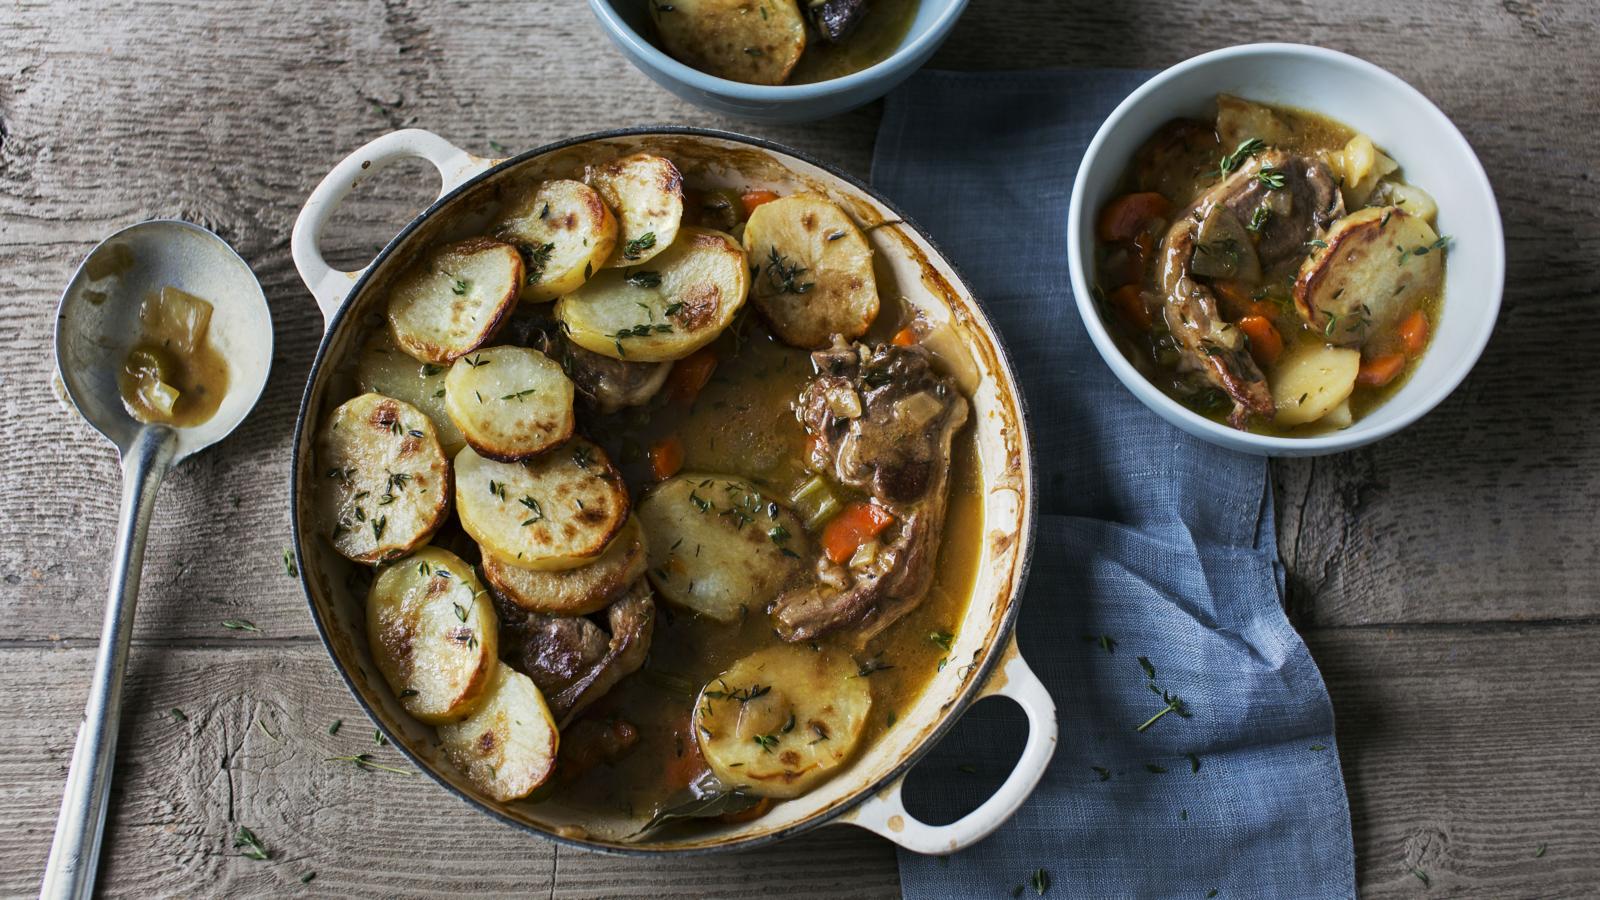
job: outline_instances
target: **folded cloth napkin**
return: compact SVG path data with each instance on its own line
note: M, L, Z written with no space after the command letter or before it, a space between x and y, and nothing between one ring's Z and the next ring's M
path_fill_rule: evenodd
M1350 816L1333 735L1333 713L1320 673L1282 611L1283 570L1278 558L1267 463L1189 438L1144 408L1098 357L1073 305L1065 247L1068 201L1079 160L1101 121L1150 73L1124 70L1061 70L1021 73L922 72L890 96L877 142L872 181L947 252L1000 330L1025 393L1036 458L1039 521L1031 575L1017 627L1021 650L1057 702L1062 737L1047 775L1017 815L988 840L946 859L900 853L902 888L907 898L1033 897L1039 888L1054 897L1351 897L1355 894ZM1020 749L1020 715L997 699L976 706L957 730L919 766L907 788L911 812L928 821L949 821L977 805L1009 770ZM1185 714L1165 714L1142 732L1136 728L1169 705L1161 692L1181 698Z

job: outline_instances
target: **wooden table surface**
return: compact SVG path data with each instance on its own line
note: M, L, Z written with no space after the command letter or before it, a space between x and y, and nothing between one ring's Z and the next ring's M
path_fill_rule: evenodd
M494 824L428 783L328 764L325 757L364 751L386 758L317 641L298 584L284 573L289 432L322 322L289 261L289 230L303 197L338 158L379 133L418 124L485 155L615 126L683 122L753 131L866 174L880 107L809 126L763 128L720 119L674 100L623 61L578 1L8 0L0 11L0 343L0 413L16 426L0 433L0 758L0 895L36 892L95 650L118 492L114 454L52 395L51 310L80 257L111 229L154 216L182 216L217 230L255 267L272 305L278 354L261 406L225 444L186 464L167 481L151 533L101 885L112 895L563 896L896 896L899 887L892 846L855 829L835 828L765 851L726 858L641 862L558 849ZM1439 409L1400 437L1340 457L1274 463L1292 614L1321 666L1335 704L1364 895L1543 897L1591 895L1600 883L1600 702L1600 429L1586 420L1600 402L1597 240L1600 9L1590 0L1353 0L1347 3L978 0L935 60L942 67L1165 66L1207 49L1256 40L1304 41L1359 54L1402 75L1452 116L1482 157L1500 200L1507 233L1508 282L1498 330L1471 378ZM365 185L325 245L335 260L358 265L432 196L421 163ZM267 863L238 856L230 837L242 823L272 848ZM260 633L223 630L228 618L252 620Z

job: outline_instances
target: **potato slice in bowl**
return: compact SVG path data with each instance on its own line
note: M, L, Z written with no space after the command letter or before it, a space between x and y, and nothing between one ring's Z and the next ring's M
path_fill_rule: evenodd
M1424 219L1396 207L1368 207L1334 221L1325 238L1326 247L1315 250L1302 264L1294 289L1295 303L1310 326L1334 343L1350 346L1362 345L1369 337L1390 331L1427 296L1441 289L1444 267L1444 243Z
M438 726L437 733L448 756L465 774L473 785L498 801L507 802L526 797L551 777L555 765L560 737L544 697L532 680L503 663L496 662L491 682L478 709L462 721Z
M832 651L817 651L801 644L768 647L741 659L701 691L694 710L694 732L707 763L725 785L759 795L782 798L798 797L838 770L850 758L863 731L873 701L867 679L858 676L859 669L849 657Z
M483 554L481 569L492 590L504 600L529 611L556 616L580 616L597 612L621 597L634 582L644 575L648 558L643 532L636 517L630 517L624 527L595 561L576 568L559 571L539 571L511 565L488 553Z
M482 456L507 462L531 457L566 441L573 434L575 387L560 365L535 349L515 346L496 346L456 359L445 380L447 413L471 446Z
M326 483L319 496L323 521L335 550L354 561L373 565L407 553L426 542L447 517L452 473L429 418L414 406L380 394L366 393L345 402L334 411L319 438L317 460Z
M445 410L445 376L449 367L419 361L397 347L386 330L379 330L364 346L357 363L356 380L360 391L382 394L408 403L422 411L433 424L442 449L447 457L453 457L465 443L465 438Z
M873 269L873 253L861 231L842 209L822 195L798 194L765 203L756 209L745 226L744 243L751 266L757 269L751 287L752 301L785 343L814 350L827 346L836 333L851 340L865 333L878 314L879 302Z
M807 32L796 0L763 0L758 4L743 0L674 0L670 3L652 2L648 6L666 52L683 63L713 76L751 84L782 85L800 59L807 43Z
M523 261L515 246L486 238L471 238L436 250L401 276L391 290L387 312L390 331L397 345L421 361L444 365L488 342L512 310L523 282Z
M1360 365L1360 353L1353 349L1316 345L1298 348L1286 354L1274 367L1270 380L1276 412L1274 421L1282 425L1297 425L1317 421L1330 414L1347 401L1354 389Z
M557 302L555 314L567 327L568 337L579 346L602 355L633 362L657 362L681 359L715 339L731 322L748 295L750 279L744 251L731 236L714 230L686 227L676 243L644 266L601 271L578 290Z
M619 224L616 247L605 266L618 267L639 265L666 251L678 235L683 213L683 190L681 173L669 159L651 154L638 153L588 168L586 179L617 216Z
M455 721L471 713L482 698L498 660L498 621L490 598L467 563L442 548L428 547L385 566L377 575L367 596L367 636L375 663L405 710L421 721L434 725Z
M505 463L487 459L467 446L455 459L457 513L464 528L485 552L517 566L544 571L568 570L590 563L602 554L628 518L630 501L626 485L603 451L585 439L576 438L561 447L525 462Z
M658 484L640 501L638 513L650 550L648 576L659 593L669 601L717 621L732 622L751 612L760 613L781 588L801 570L809 548L803 524L791 511L767 497L747 481L728 475L682 474Z
M560 179L542 182L510 206L493 231L496 237L517 247L524 261L524 278L520 298L529 302L547 302L578 288L591 274L604 266L617 244L618 222L597 191L580 181Z

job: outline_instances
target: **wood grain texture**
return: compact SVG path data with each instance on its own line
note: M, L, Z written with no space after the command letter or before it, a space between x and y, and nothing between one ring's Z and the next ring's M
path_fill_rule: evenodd
M837 829L751 857L663 862L620 860L557 849L488 822L428 783L394 801L394 776L327 768L323 756L371 748L368 727L315 643L297 583L284 575L289 433L322 324L288 257L288 233L303 197L338 158L385 131L416 124L486 156L605 128L658 122L753 130L865 176L879 112L876 106L817 124L763 129L703 113L659 90L614 51L577 0L355 0L210 3L205 0L14 0L0 9L0 343L0 414L15 425L0 434L0 697L0 733L17 752L0 759L2 894L34 891L86 683L115 515L117 469L107 446L62 408L50 386L51 316L60 288L90 246L114 228L153 216L182 216L216 229L252 263L273 307L277 356L261 406L225 444L185 464L165 484L149 547L134 656L135 676L105 882L118 894L262 895L296 892L302 871L319 872L305 892L331 895L748 896L751 871L778 872L762 888L796 896L890 896L898 889L890 845L852 830ZM1407 78L1453 118L1482 157L1501 202L1510 260L1505 304L1495 338L1468 382L1420 425L1376 447L1322 460L1275 463L1281 548L1291 576L1291 613L1307 628L1336 702L1364 890L1376 896L1418 894L1415 866L1431 875L1430 896L1581 896L1600 876L1590 859L1596 786L1585 761L1600 717L1592 701L1600 567L1600 433L1586 417L1600 398L1587 364L1600 341L1596 145L1592 134L1600 93L1600 9L1588 0L1453 0L1202 3L978 0L958 25L934 65L971 69L1053 66L1165 66L1206 49L1255 40L1300 40L1357 53ZM432 197L432 175L418 163L370 180L346 206L324 248L333 262L357 267ZM256 829L275 851L268 864L238 858L228 836L238 822ZM261 634L223 631L223 618L251 619ZM165 711L176 704L192 717L178 728ZM334 716L353 731L326 735ZM251 723L268 720L281 745Z

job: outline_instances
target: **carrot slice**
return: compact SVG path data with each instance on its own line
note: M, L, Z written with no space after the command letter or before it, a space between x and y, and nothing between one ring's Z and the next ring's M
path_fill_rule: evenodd
M1356 380L1358 384L1375 387L1386 385L1401 373L1408 361L1404 353L1392 353L1361 361Z
M832 562L843 565L851 558L859 547L881 534L896 519L891 512L871 502L857 502L848 507L824 527L822 541L825 553Z
M1422 352L1426 345L1428 338L1429 327L1427 319L1421 310L1416 310L1401 322L1397 330L1407 354L1414 357Z
M691 725L692 718L673 729L674 743L677 753L666 761L662 778L669 790L681 790L698 779L709 768L701 753Z
M668 376L664 389L666 397L671 401L686 405L692 403L710 379L718 363L718 359L714 351L707 346L676 362Z
M769 190L753 190L742 193L740 198L747 218L760 206L779 198L778 194Z
M772 798L764 797L752 807L743 811L723 814L716 820L723 823L741 823L751 821L765 814L773 805Z
M1140 287L1131 283L1113 291L1110 298L1114 307L1127 323L1142 331L1148 331L1153 325L1153 318L1142 297Z
M899 330L892 338L891 343L897 346L904 347L908 347L914 345L917 341L917 336L911 327L908 326Z
M1239 320L1238 327L1248 336L1250 353L1259 365L1269 365L1276 361L1283 351L1284 346L1282 337L1268 318L1256 315L1247 315Z
M684 460L684 447L680 438L673 434L656 442L649 447L649 456L654 476L659 480L665 480L681 470Z
M1108 242L1131 241L1152 222L1165 220L1171 212L1170 203L1161 194L1153 192L1140 192L1121 196L1113 200L1104 207L1097 222L1097 235L1100 240Z

